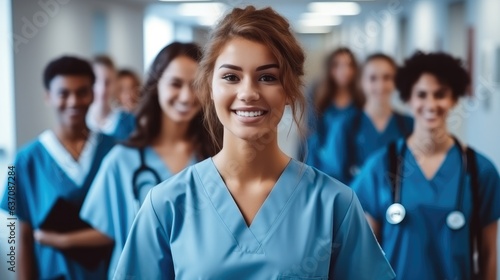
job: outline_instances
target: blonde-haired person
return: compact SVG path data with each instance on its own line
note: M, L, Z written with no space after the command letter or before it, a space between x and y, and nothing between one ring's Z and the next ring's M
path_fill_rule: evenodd
M301 90L301 77L303 73L304 54L291 32L287 21L270 8L258 10L250 6L243 9L236 8L223 19L214 30L207 44L197 77L197 85L208 126L215 138L222 135L221 149L217 155L186 169L150 191L132 227L116 270L114 279L369 279L392 279L396 277L376 241L356 196L350 189L319 171L290 158L279 149L277 139L277 127L286 105L290 105L295 114L305 103Z

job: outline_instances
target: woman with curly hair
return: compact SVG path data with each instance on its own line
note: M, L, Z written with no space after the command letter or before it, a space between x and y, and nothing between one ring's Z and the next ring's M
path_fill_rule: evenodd
M407 138L399 140L389 145L370 158L352 186L358 195L371 225L396 272L398 279L496 279L497 239L497 222L500 217L500 180L498 172L488 159L466 146L448 132L447 116L464 94L469 83L468 74L459 61L444 53L417 54L408 59L397 75L396 82L401 98L411 109L415 120L413 133ZM476 263L475 251L480 261Z

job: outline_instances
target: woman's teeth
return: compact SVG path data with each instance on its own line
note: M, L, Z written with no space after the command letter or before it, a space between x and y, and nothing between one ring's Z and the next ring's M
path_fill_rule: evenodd
M264 111L235 111L235 112L238 116L247 117L256 117L260 116L264 114Z

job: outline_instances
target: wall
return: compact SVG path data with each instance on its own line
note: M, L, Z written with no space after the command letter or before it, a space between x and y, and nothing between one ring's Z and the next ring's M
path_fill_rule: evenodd
M110 2L75 0L42 0L40 1L12 1L12 9L13 31L17 39L15 43L16 51L14 58L15 98L16 144L18 148L37 136L42 131L52 126L54 122L50 110L44 105L43 96L42 73L45 66L49 61L64 54L70 54L90 58L94 53L92 28L93 24L92 20L95 13L103 13L106 18L106 25L108 37L106 43L108 52L116 61L118 67L128 67L142 73L143 67L142 55L143 51L143 10L140 6L118 2ZM46 6L38 4L45 2Z
M470 0L469 6L476 11L475 16L475 35L474 43L475 47L474 58L474 67L476 70L473 77L474 83L474 93L476 97L469 105L465 113L465 120L468 125L467 137L472 146L484 153L495 163L496 167L500 170L500 149L499 145L500 137L500 132L498 122L500 119L500 81L494 81L493 75L498 73L500 65L498 64L500 45L500 35L498 28L500 21L498 14L500 10L500 1L494 0L484 0L474 1ZM497 60L496 67L495 66L495 56Z
M15 147L14 110L14 80L12 68L13 64L12 54L13 50L11 31L11 1L0 1L0 84L3 88L0 92L0 182L0 198L5 191L7 175L7 167L12 161ZM11 247L7 239L10 234L10 230L6 227L8 217L5 211L0 211L0 279L10 280L15 278L15 274L7 269L9 266L6 248Z

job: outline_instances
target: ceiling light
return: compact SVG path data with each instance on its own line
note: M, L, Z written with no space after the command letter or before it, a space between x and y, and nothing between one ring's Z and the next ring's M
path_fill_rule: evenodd
M333 18L336 20L341 20L341 18L340 16L318 13L314 13L308 12L310 13L303 13L300 15L300 19L304 19L306 20L313 19L317 19L322 18L320 19L329 18L327 19Z
M331 32L331 27L327 26L318 26L310 27L298 26L300 27L296 27L295 30L297 33L310 34L322 34Z
M335 15L356 15L360 13L361 9L359 4L352 2L313 2L308 5L308 9L313 12L322 14Z
M303 19L299 20L300 25L305 26L335 26L341 24L341 19L339 18L315 18L317 19L312 18L310 19Z
M217 17L223 14L226 10L226 5L222 3L214 2L212 3L184 3L179 5L178 9L180 16L200 16Z

